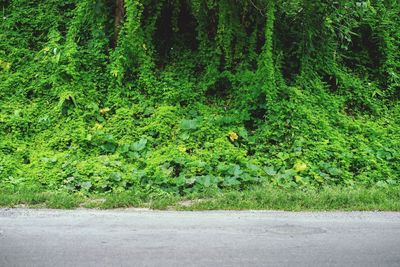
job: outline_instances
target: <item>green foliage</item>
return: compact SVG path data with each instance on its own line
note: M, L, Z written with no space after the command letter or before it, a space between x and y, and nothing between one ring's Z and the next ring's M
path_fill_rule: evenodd
M399 6L396 1L297 1L175 0L124 0L125 15L120 30L114 24L115 5L113 1L9 0L1 3L0 42L0 187L16 189L32 185L79 194L130 192L179 195L215 193L226 189L239 191L263 184L298 190L336 185L343 186L373 186L388 188L400 185L400 155L400 65ZM62 206L63 198L47 200L54 207Z

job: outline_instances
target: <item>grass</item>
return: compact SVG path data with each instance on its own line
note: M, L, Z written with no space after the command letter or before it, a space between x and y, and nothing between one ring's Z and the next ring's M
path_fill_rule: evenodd
M386 188L352 188L334 187L317 190L297 190L279 189L266 187L250 191L236 192L228 192L217 195L211 199L204 201L196 201L193 205L186 207L181 207L181 209L188 210L213 210L217 209L230 210L244 210L248 209L257 210L276 210L299 211L326 211L331 210L356 211L400 211L400 187Z
M0 207L16 207L20 206L37 207L42 207L60 209L70 209L75 208L81 203L82 199L75 195L64 192L44 192L22 190L14 191L5 190L7 191L0 190Z
M26 188L17 190L0 189L0 207L21 207L69 209L80 207L108 209L115 208L141 207L153 209L200 210L276 210L299 211L326 211L333 210L354 211L400 211L400 187L382 188L357 188L335 187L320 189L313 189L301 190L263 187L252 190L223 192L204 195L193 195L188 198L184 198L168 194L150 194L142 192L130 191L119 193L85 196L81 194L72 194L65 192L43 192L39 190Z
M95 208L108 209L117 208L140 207L155 209L165 209L178 203L179 199L178 197L166 193L158 194L144 192L128 191L119 193L105 194L85 195L78 193L70 193L63 191L55 192L41 191L35 187L33 188L3 189L0 188L0 207L21 207L40 208L71 209L80 207L89 208Z

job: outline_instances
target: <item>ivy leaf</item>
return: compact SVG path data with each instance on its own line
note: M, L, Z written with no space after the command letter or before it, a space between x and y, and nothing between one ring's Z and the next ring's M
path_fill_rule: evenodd
M265 167L264 170L267 175L272 176L276 175L277 173L272 166L268 167Z
M239 177L243 172L241 170L239 165L234 165L232 175L233 173L234 177Z
M340 169L333 167L332 167L328 169L329 174L331 174L333 176L339 176L343 173L342 172Z
M203 176L197 176L196 178L196 182L205 187L210 187L212 185L211 176L207 175Z
M240 166L236 164L233 164L229 166L228 172L231 176L232 175L237 178L243 173L241 170Z
M126 144L124 144L120 146L120 152L123 154L128 153L130 148L130 145Z
M181 124L181 128L184 130L194 130L198 128L198 120L194 119L190 120L184 119L186 120L182 120Z
M388 186L386 182L384 181L378 181L376 184L376 186L382 188L386 188Z
M109 179L116 182L120 182L122 179L122 174L118 172L113 172L115 173L111 173L109 177Z
M100 146L100 147L104 152L113 153L114 153L117 148L117 145L115 143L107 142L106 143Z
M228 176L230 177L225 177L224 180L223 184L225 185L223 186L233 186L238 185L241 183L236 179L238 178L234 177Z
M187 178L185 181L187 185L192 185L196 182L196 178Z
M88 190L92 187L92 183L90 182L83 182L79 185L81 185L81 187L87 190Z
M145 147L147 143L147 139L143 138L142 137L139 141L135 142L132 144L131 145L131 149L134 151L138 151L136 152L142 151Z
M188 140L190 137L190 135L186 133L184 133L180 135L180 139L184 140Z
M296 175L296 171L292 169L287 169L289 170L285 170L282 174L282 178L287 179L289 179L295 176Z

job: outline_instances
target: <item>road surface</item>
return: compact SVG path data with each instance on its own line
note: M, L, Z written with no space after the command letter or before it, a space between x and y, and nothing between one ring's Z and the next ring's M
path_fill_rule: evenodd
M164 266L400 266L400 213L344 212L297 213L266 211L231 211L193 212L126 210L76 210L70 211L11 209L0 209L0 266Z

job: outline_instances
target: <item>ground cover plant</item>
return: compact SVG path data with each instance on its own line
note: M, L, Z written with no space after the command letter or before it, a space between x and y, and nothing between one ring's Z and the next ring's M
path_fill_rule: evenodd
M248 197L247 192L261 192L272 197L274 190L293 196L307 192L319 192L322 200L330 191L335 198L337 191L371 191L372 204L379 195L386 209L398 209L400 178L400 15L400 5L394 0L356 1L264 0L31 0L5 0L0 3L0 190L0 205L47 203L54 207L75 207L79 198L102 196L124 203L126 194L136 195L137 202L127 201L131 206L157 199L159 206L167 206L178 199L215 196L215 201L205 206L228 208L229 196L235 195L237 201L244 203L250 199L256 204L230 204L237 208L279 208L278 205L256 205L264 198ZM361 205L368 197L354 197L358 202L350 207L379 209L379 205Z

